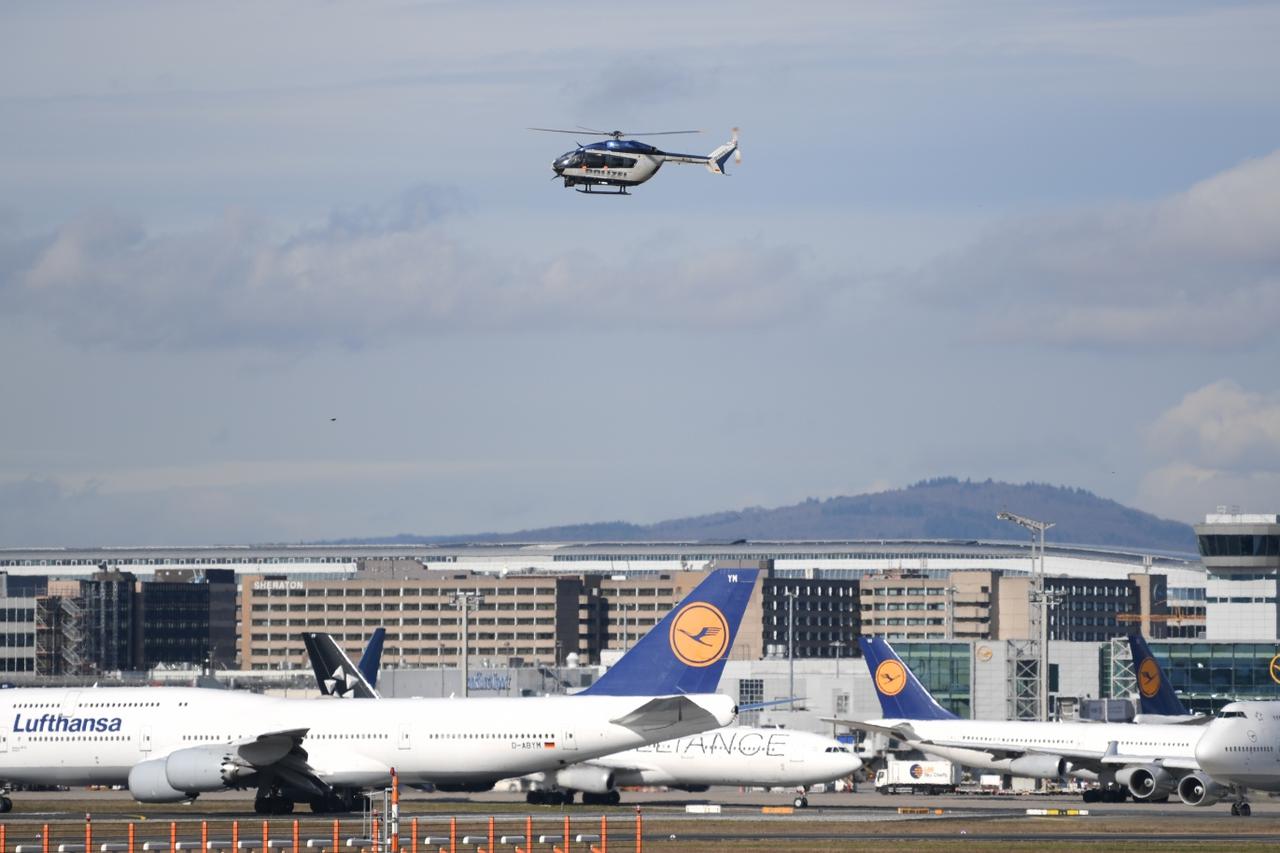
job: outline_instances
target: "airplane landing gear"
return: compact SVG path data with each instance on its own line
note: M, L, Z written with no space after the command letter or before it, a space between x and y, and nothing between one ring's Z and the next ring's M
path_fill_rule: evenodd
M1236 798L1231 807L1231 812L1232 816L1247 817L1251 816L1251 807L1247 800L1247 790L1243 788L1238 788L1236 792Z
M11 811L13 806L12 800L8 796L0 795L0 813L7 813Z
M255 813L267 815L276 815L291 814L295 808L292 800L277 793L268 793L264 795L260 792L255 799L254 807Z
M350 788L334 788L322 797L316 797L309 801L312 812L319 814L350 812L356 810L356 802L357 792Z
M809 804L806 796L802 794L796 796L793 801L794 808L807 808Z

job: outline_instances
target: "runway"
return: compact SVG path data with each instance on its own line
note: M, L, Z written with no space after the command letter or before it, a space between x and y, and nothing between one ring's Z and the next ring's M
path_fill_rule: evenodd
M415 818L424 853L426 838L441 839L452 828L457 837L485 837L491 817L497 836L520 834L531 824L535 835L563 833L564 818L570 818L572 834L599 834L603 816L614 850L634 849L638 810L645 849L674 850L830 849L891 850L962 846L975 849L999 843L1006 849L1050 850L1116 846L1119 841L1136 849L1156 849L1173 844L1208 849L1244 849L1280 846L1280 803L1266 798L1253 799L1253 817L1232 818L1227 802L1198 810L1178 804L1082 804L1076 796L882 796L871 792L810 795L811 807L784 814L762 812L763 808L790 805L790 794L725 790L695 795L627 792L621 806L528 806L521 795L495 792L467 796L414 793L401 799L401 848L409 851ZM262 839L264 818L253 813L249 799L233 793L204 796L191 805L141 806L122 791L14 794L15 811L4 818L8 845L36 843L43 826L48 823L52 842L81 843L86 812L92 815L94 841L119 841L133 822L140 849L144 839L165 845L171 834L188 850L201 836L202 822L207 838L230 839L233 820L243 847ZM362 815L314 816L303 807L295 815L269 817L266 830L272 847L289 848L296 818L300 840L315 839L312 848L327 847L337 817L342 840L369 835ZM1028 817L1026 809L1082 809L1088 816ZM720 814L689 814L684 809L689 804L719 804ZM898 808L931 810L926 814L900 814Z

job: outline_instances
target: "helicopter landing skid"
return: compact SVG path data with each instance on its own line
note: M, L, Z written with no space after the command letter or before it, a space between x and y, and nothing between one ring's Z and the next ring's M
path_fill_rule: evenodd
M615 189L601 190L592 189L592 185L588 184L589 185L573 187L577 192L585 194L603 195L627 196L631 195L623 185Z

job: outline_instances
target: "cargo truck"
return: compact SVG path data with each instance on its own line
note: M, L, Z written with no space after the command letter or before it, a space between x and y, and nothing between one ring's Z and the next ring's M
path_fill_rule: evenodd
M944 760L900 760L889 757L884 768L877 771L875 778L876 789L880 794L901 793L920 793L933 794L954 792L962 779L962 768Z

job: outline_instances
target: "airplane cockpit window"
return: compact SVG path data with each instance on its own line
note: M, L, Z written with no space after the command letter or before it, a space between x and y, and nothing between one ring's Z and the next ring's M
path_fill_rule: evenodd
M1217 718L1221 719L1236 718L1245 718L1246 714L1242 711L1224 711L1217 713Z

